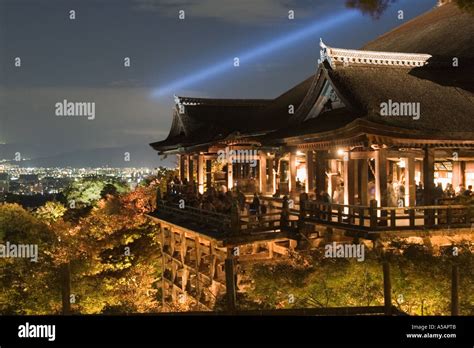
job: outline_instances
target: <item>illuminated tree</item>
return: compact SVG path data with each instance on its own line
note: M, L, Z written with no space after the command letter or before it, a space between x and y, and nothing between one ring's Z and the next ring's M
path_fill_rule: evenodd
M78 205L85 205L87 206L96 204L102 197L108 193L118 193L122 194L128 192L128 186L120 182L112 180L104 180L94 178L90 179L85 179L73 182L64 192L69 206L73 202L73 206Z
M54 241L54 237L47 225L42 222L20 206L15 204L0 205L0 243L20 244L37 246L38 254L37 263L27 258L0 258L0 314L46 314L57 313L60 309L60 290L56 269L51 266L53 257L50 252L50 246Z

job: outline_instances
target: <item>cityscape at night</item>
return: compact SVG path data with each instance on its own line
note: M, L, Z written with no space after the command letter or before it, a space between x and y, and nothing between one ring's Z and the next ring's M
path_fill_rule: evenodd
M307 345L440 345L473 347L474 311L474 0L0 0L0 348L46 345L83 346L126 344L130 346L183 345Z

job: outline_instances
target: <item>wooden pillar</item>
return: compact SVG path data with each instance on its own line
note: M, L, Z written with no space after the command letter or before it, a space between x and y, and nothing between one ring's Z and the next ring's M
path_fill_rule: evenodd
M162 284L161 282L162 288L162 309L166 309L167 286L165 279L165 275L164 274L167 268L167 261L166 261L164 248L166 239L165 232L165 230L162 224L160 224L159 227L161 235L161 243L162 263L162 268L163 266L162 273L163 271L162 278Z
M206 161L206 187L208 190L212 188L212 160L208 159Z
M458 316L459 314L459 276L458 265L454 264L452 266L452 271L451 292L451 315L454 316Z
M343 172L344 190L344 205L354 205L355 191L355 176L354 178L355 167L354 160L350 159L350 153L345 151L343 162L343 168L344 174Z
M350 160L353 162L354 170L353 168L353 173L354 179L353 177L354 187L354 193L353 204L360 204L360 195L359 176L359 164L360 160Z
M367 206L369 205L368 192L368 164L367 159L361 159L360 161L359 159L360 175L360 187L359 194L361 205Z
M384 301L385 315L391 315L392 313L392 305L391 290L391 286L390 265L388 261L388 260L384 260L383 263L383 273L384 295Z
M179 163L180 161L179 169L179 173L181 182L183 182L186 178L187 177L186 172L186 155L182 154L180 155L179 156Z
M414 156L409 156L411 157L404 158L405 164L405 205L413 207L416 203L416 194L415 171L415 160Z
M204 164L205 166L204 159L204 155L200 154L197 157L197 176L198 192L202 194L204 193Z
M375 156L375 177L376 195L376 199L379 206L388 206L387 187L387 161L386 150L381 148L381 149L377 150Z
M270 188L269 192L273 195L276 191L276 175L275 166L274 162L275 162L274 158L269 158L268 161L269 172Z
M233 188L233 161L230 157L227 161L227 189L230 190ZM229 149L232 150L232 149L233 148Z
M227 307L229 312L235 311L236 305L236 288L235 265L235 260L233 254L232 248L228 248L227 257L225 261L225 267L226 287L227 303Z
M333 196L334 198L334 192L337 188L336 184L337 180L338 166L338 161L335 159L331 159L328 161L329 167L329 171L331 174L328 179L327 191L332 200Z
M327 168L326 159L324 151L317 151L316 154L316 186L317 194L319 194L322 190L327 191L326 182L326 174Z
M191 182L193 181L194 177L194 162L193 157L194 156L190 155L188 157L188 181Z
M189 173L190 173L189 169L190 163L190 156L188 155L182 155L184 159L184 167L183 165L184 176L183 181L186 180L189 182L190 181L190 177Z
M452 180L452 184L454 189L457 190L460 185L464 185L465 184L463 167L464 162L458 161L453 161Z
M423 167L423 174L424 197L424 205L430 205L434 204L433 196L434 190L434 163L435 159L434 154L434 149L425 146L424 152Z
M312 193L314 190L314 169L313 152L314 151L310 150L306 152L306 176L307 176L305 188L305 192L308 193Z
M260 150L259 163L259 190L264 196L267 192L267 158L265 153L261 151Z
M201 288L201 275L200 271L201 267L201 261L202 257L201 250L201 245L199 236L196 236L194 240L195 244L195 254L196 262L195 271L196 279L195 277L196 285L196 291L197 307L199 311L200 305L200 300L202 291Z
M290 174L289 187L289 192L292 194L296 193L296 154L292 152L290 152L289 161L289 170Z

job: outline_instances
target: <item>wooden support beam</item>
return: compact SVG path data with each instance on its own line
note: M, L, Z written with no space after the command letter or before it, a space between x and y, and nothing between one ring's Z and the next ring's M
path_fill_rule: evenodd
M232 161L227 161L227 189L230 190L233 188L233 165Z
M326 191L327 193L326 181L326 177L327 165L326 161L325 152L323 151L317 151L316 154L316 169L315 167L316 173L316 186L317 194L318 194L322 191Z
M424 205L430 205L434 204L433 196L434 190L434 164L435 160L434 153L434 149L425 146L424 152L423 167L424 201Z
M415 157L411 156L404 159L405 163L405 205L411 207L415 206L416 202L416 194L415 171Z
M270 187L269 191L272 195L273 194L276 192L276 177L275 162L274 158L270 158L268 159L269 173Z
M376 151L375 160L375 175L376 195L376 199L380 207L381 206L388 206L387 187L387 166L386 149L380 149Z
M229 252L228 251L228 256L225 261L225 265L226 287L227 303L227 307L229 312L235 311L236 307L236 285L235 266L235 262L234 258L232 254L232 248L228 248Z
M201 262L201 255L202 257L201 248L200 239L197 235L194 239L195 243L195 248L196 266L196 270L199 271Z
M353 173L354 179L353 177L354 187L354 196L353 200L354 204L360 204L360 198L359 179L359 164L360 160L350 160L353 162L354 170L353 168Z
M314 190L314 163L313 152L314 151L310 150L306 152L306 176L307 176L305 188L305 192L308 193L312 193Z
M170 253L173 257L175 250L175 233L171 228L170 230Z
M206 187L208 190L212 188L212 160L210 159L206 159Z
M204 193L204 164L205 166L204 159L204 155L200 154L197 157L197 176L198 192L202 194Z
M164 273L166 269L166 263L165 254L163 249L166 244L166 237L163 229L163 225L161 224L160 223L159 227L161 231L161 245L163 272ZM166 308L167 289L166 287L164 274L163 276L162 274L162 308Z
M267 192L267 159L266 155L263 151L259 151L259 190L261 194L266 194Z
M269 256L269 258L272 259L274 255L273 254L274 249L273 251L274 242L270 241L268 243L267 241L267 245Z
M353 151L355 152L350 152L350 159L357 160L365 160L373 158L375 156L375 152L373 151Z
M385 315L391 315L392 313L392 307L391 286L390 265L388 261L389 260L384 260L383 263L383 273L384 295L384 301Z
M459 161L453 161L452 180L452 184L454 189L457 190L460 185L465 185L464 172L464 166L465 162Z
M344 155L343 165L344 189L344 204L349 205L354 205L355 191L355 179L354 175L355 169L354 160L349 159L349 154L347 151Z
M184 181L187 177L186 159L187 161L186 155L182 154L180 155L179 156L179 164L180 162L179 170L180 178L181 182L185 182Z
M182 271L182 291L185 292L186 292L187 285L189 277L190 271L189 273L189 269L185 267Z
M289 190L291 194L295 194L296 192L296 155L297 154L292 151L289 156L289 171L290 175L289 186Z
M186 243L186 239L185 235L183 231L180 231L180 258L182 263L185 264L185 258L187 250Z
M188 171L187 175L189 176L187 178L188 182L192 182L194 177L194 163L192 155L188 155L187 157L188 161L187 167Z
M366 159L361 159L360 161L359 159L360 181L359 197L360 199L361 205L367 206L369 205L368 190L368 160Z

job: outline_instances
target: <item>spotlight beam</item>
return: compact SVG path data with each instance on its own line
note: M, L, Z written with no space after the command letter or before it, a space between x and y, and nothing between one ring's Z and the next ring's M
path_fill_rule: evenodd
M240 55L235 55L239 58L240 63L247 62L251 60L265 55L296 43L318 32L321 32L329 29L356 16L358 12L354 10L328 17L302 29L289 33L274 40L249 50ZM172 94L179 89L185 88L224 72L234 68L233 63L234 57L231 57L204 68L183 78L175 80L168 84L153 90L152 97L159 97Z

